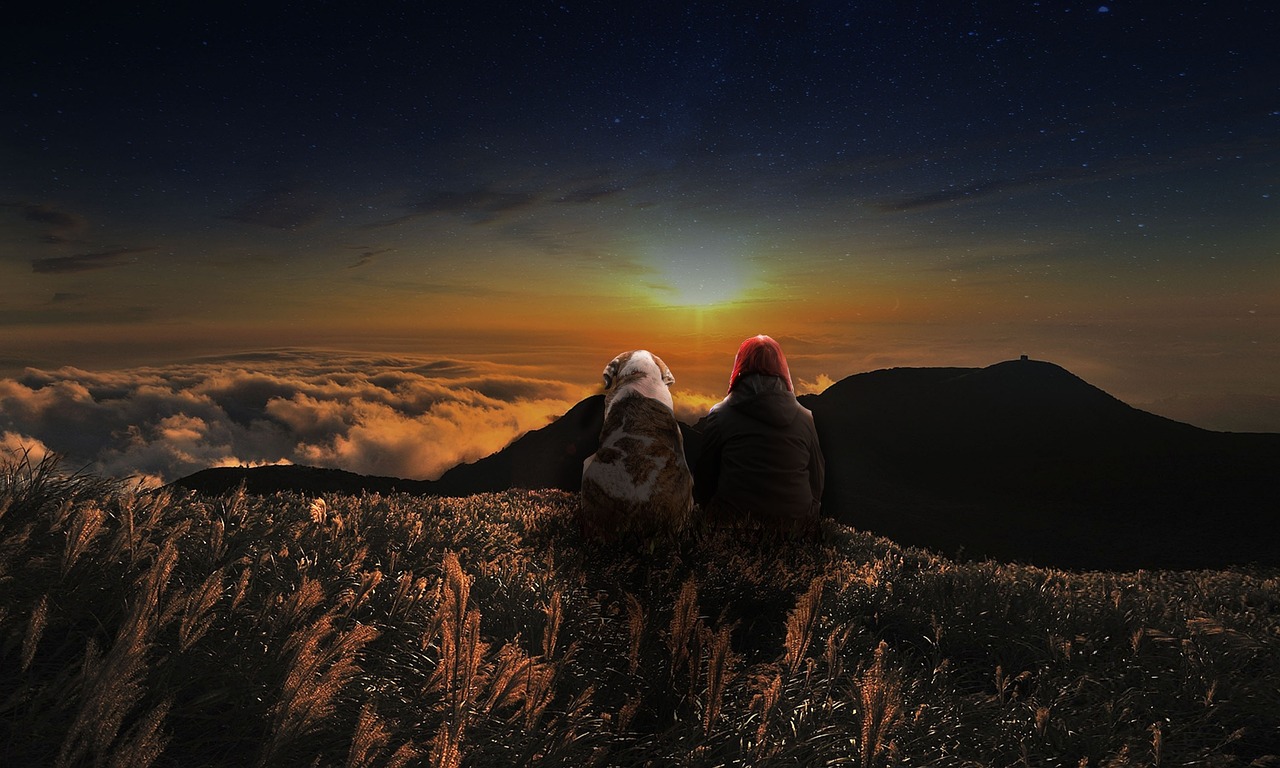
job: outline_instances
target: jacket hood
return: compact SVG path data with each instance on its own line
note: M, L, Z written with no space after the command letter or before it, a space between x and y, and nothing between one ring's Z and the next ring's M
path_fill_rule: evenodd
M785 382L787 391L794 391L788 365L784 354L779 343L767 335L757 335L743 341L736 354L728 391L732 392L736 389L741 378L750 375L765 375L778 377Z
M730 407L739 412L756 420L775 427L785 427L796 419L803 410L783 379L772 375L749 374L741 377L737 382L733 390L717 407Z

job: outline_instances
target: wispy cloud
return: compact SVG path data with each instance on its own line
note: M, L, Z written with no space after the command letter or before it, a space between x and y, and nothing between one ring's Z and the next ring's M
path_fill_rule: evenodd
M265 191L224 216L227 220L284 230L293 230L305 227L319 220L324 212L324 206L305 192L285 187L280 187Z
M1063 182L1079 178L1084 174L1076 170L1051 170L1016 178L992 179L951 186L941 190L910 196L876 201L872 206L881 211L891 213L904 213L961 203L973 202L986 197L1018 191L1054 182Z
M939 207L977 202L998 195L1011 195L1047 187L1065 187L1078 184L1122 178L1130 179L1209 166L1225 157L1248 158L1274 154L1275 143L1256 137L1245 137L1227 141L1190 144L1161 154L1157 157L1136 156L1105 159L1076 166L1057 166L1006 178L971 179L936 190L906 196L881 198L870 203L874 209L888 213L907 213Z
M46 225L55 229L78 229L83 227L87 224L84 218L76 214L58 209L46 204L22 204L23 216L27 221Z
M584 205L594 204L624 192L627 186L599 177L587 179L579 178L571 181L544 179L524 188L513 189L496 182L481 185L438 190L408 203L409 213L399 216L366 224L365 229L375 229L398 225L424 217L443 216L462 218L477 226L510 220L513 215L551 204Z
M42 239L49 243L63 243L75 238L88 227L88 220L79 214L63 209L48 203L36 203L24 201L16 202L0 202L0 207L16 210L24 221L37 226L43 233Z
M375 229L398 225L410 221L435 215L445 215L466 218L474 225L488 224L509 213L529 208L538 202L538 195L528 192L502 190L490 187L478 187L461 190L444 190L436 192L411 204L411 212L401 216L367 224L365 229Z
M33 272L40 273L73 273L97 270L123 266L134 261L126 257L155 250L147 246L146 248L118 248L105 251L67 256L34 259L31 261Z
M52 301L47 304L12 308L0 306L0 328L7 326L19 327L54 326L63 326L79 324L89 324L100 326L147 323L162 319L162 312L158 307L141 305L113 306L78 297ZM22 366L27 363L19 359Z
M488 188L478 188L469 190L441 191L418 203L414 207L418 213L425 214L443 213L468 216L478 221L491 219L501 214L529 207L537 200L537 195L527 192L505 191Z
M362 248L355 262L349 265L347 269L356 269L367 265L373 262L377 256L386 253L391 252L395 249L390 248L372 249Z
M579 204L591 204L625 191L624 187L605 184L595 184L570 190L556 199L556 203Z

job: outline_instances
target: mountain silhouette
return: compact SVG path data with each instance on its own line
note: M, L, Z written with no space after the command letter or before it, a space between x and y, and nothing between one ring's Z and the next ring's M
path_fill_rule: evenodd
M1267 537L1280 510L1280 435L1212 432L1135 409L1052 363L1022 359L980 368L895 368L854 375L800 401L813 412L828 469L823 513L854 527L953 556L996 559L1067 568L1216 567L1231 564L1280 564L1280 555ZM547 427L527 433L490 457L452 468L435 481L366 478L346 472L295 466L208 469L177 481L175 485L211 493L244 485L250 492L300 491L401 492L458 496L517 487L579 490L582 461L596 450L603 418L603 396L584 400ZM689 464L696 462L701 446L699 426L682 425Z
M292 491L311 493L337 493L358 494L364 492L385 494L398 492L413 493L427 493L427 481L363 475L338 469L313 467L301 465L268 465L252 467L218 467L202 470L172 482L174 486L213 495L235 490L243 483L248 493L269 494Z
M1265 535L1280 509L1280 435L1215 433L1134 409L1054 364L1020 359L980 369L889 369L850 377L803 401L813 411L830 472L824 502L843 521L906 543L921 544L941 551L1059 566L1113 568L1162 567L1212 567L1229 563L1280 563Z
M576 491L580 489L583 461L597 450L604 414L604 395L595 395L582 401L548 426L525 434L500 451L470 464L461 464L450 469L431 485L431 493L448 496L461 496L484 492L502 491L513 487L533 489L556 488Z

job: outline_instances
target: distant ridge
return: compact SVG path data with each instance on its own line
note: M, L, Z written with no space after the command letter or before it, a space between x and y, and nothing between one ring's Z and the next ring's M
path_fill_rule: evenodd
M301 465L268 465L256 467L221 467L205 469L175 481L172 485L214 495L237 489L243 482L247 491L257 494L269 494L288 491L301 491L316 493L422 493L426 490L426 481L362 475L338 469L312 467Z
M850 525L948 554L1082 568L1217 567L1228 564L1280 564L1280 555L1266 536L1280 511L1280 435L1211 432L1135 409L1052 363L1017 359L983 368L895 368L849 376L820 393L799 398L814 414L829 471L823 511ZM459 496L514 487L579 489L582 460L595 451L603 417L603 396L584 399L549 426L528 433L488 458L453 468L436 481L401 480L295 466L204 470L173 484L214 494L244 485L250 492L400 492ZM685 428L686 453L692 465L700 451L699 425Z

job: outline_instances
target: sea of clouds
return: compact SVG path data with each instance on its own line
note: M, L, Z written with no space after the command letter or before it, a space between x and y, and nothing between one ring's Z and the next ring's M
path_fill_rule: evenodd
M499 450L525 432L545 426L594 391L594 382L559 380L540 370L517 366L450 359L418 359L276 351L193 361L177 365L109 371L27 369L21 375L0 381L0 454L26 451L33 460L51 452L61 456L64 468L135 479L151 485L167 482L207 467L290 463L339 468L363 474L432 480L457 463L474 461Z
M432 480L459 463L472 462L499 450L524 433L545 426L584 398L601 390L594 371L572 379L558 376L562 369L471 360L365 355L297 350L273 350L153 367L98 371L69 367L52 370L29 368L13 378L0 378L0 463L25 453L33 462L50 453L60 456L63 468L137 480L146 485L162 484L209 467L290 463L335 468L370 475ZM1152 411L1214 429L1241 431L1277 430L1280 397L1248 401L1248 420L1228 418L1195 401L1163 401ZM679 389L673 395L677 419L694 425L720 397ZM821 374L813 381L796 380L797 393L820 392L833 382Z

